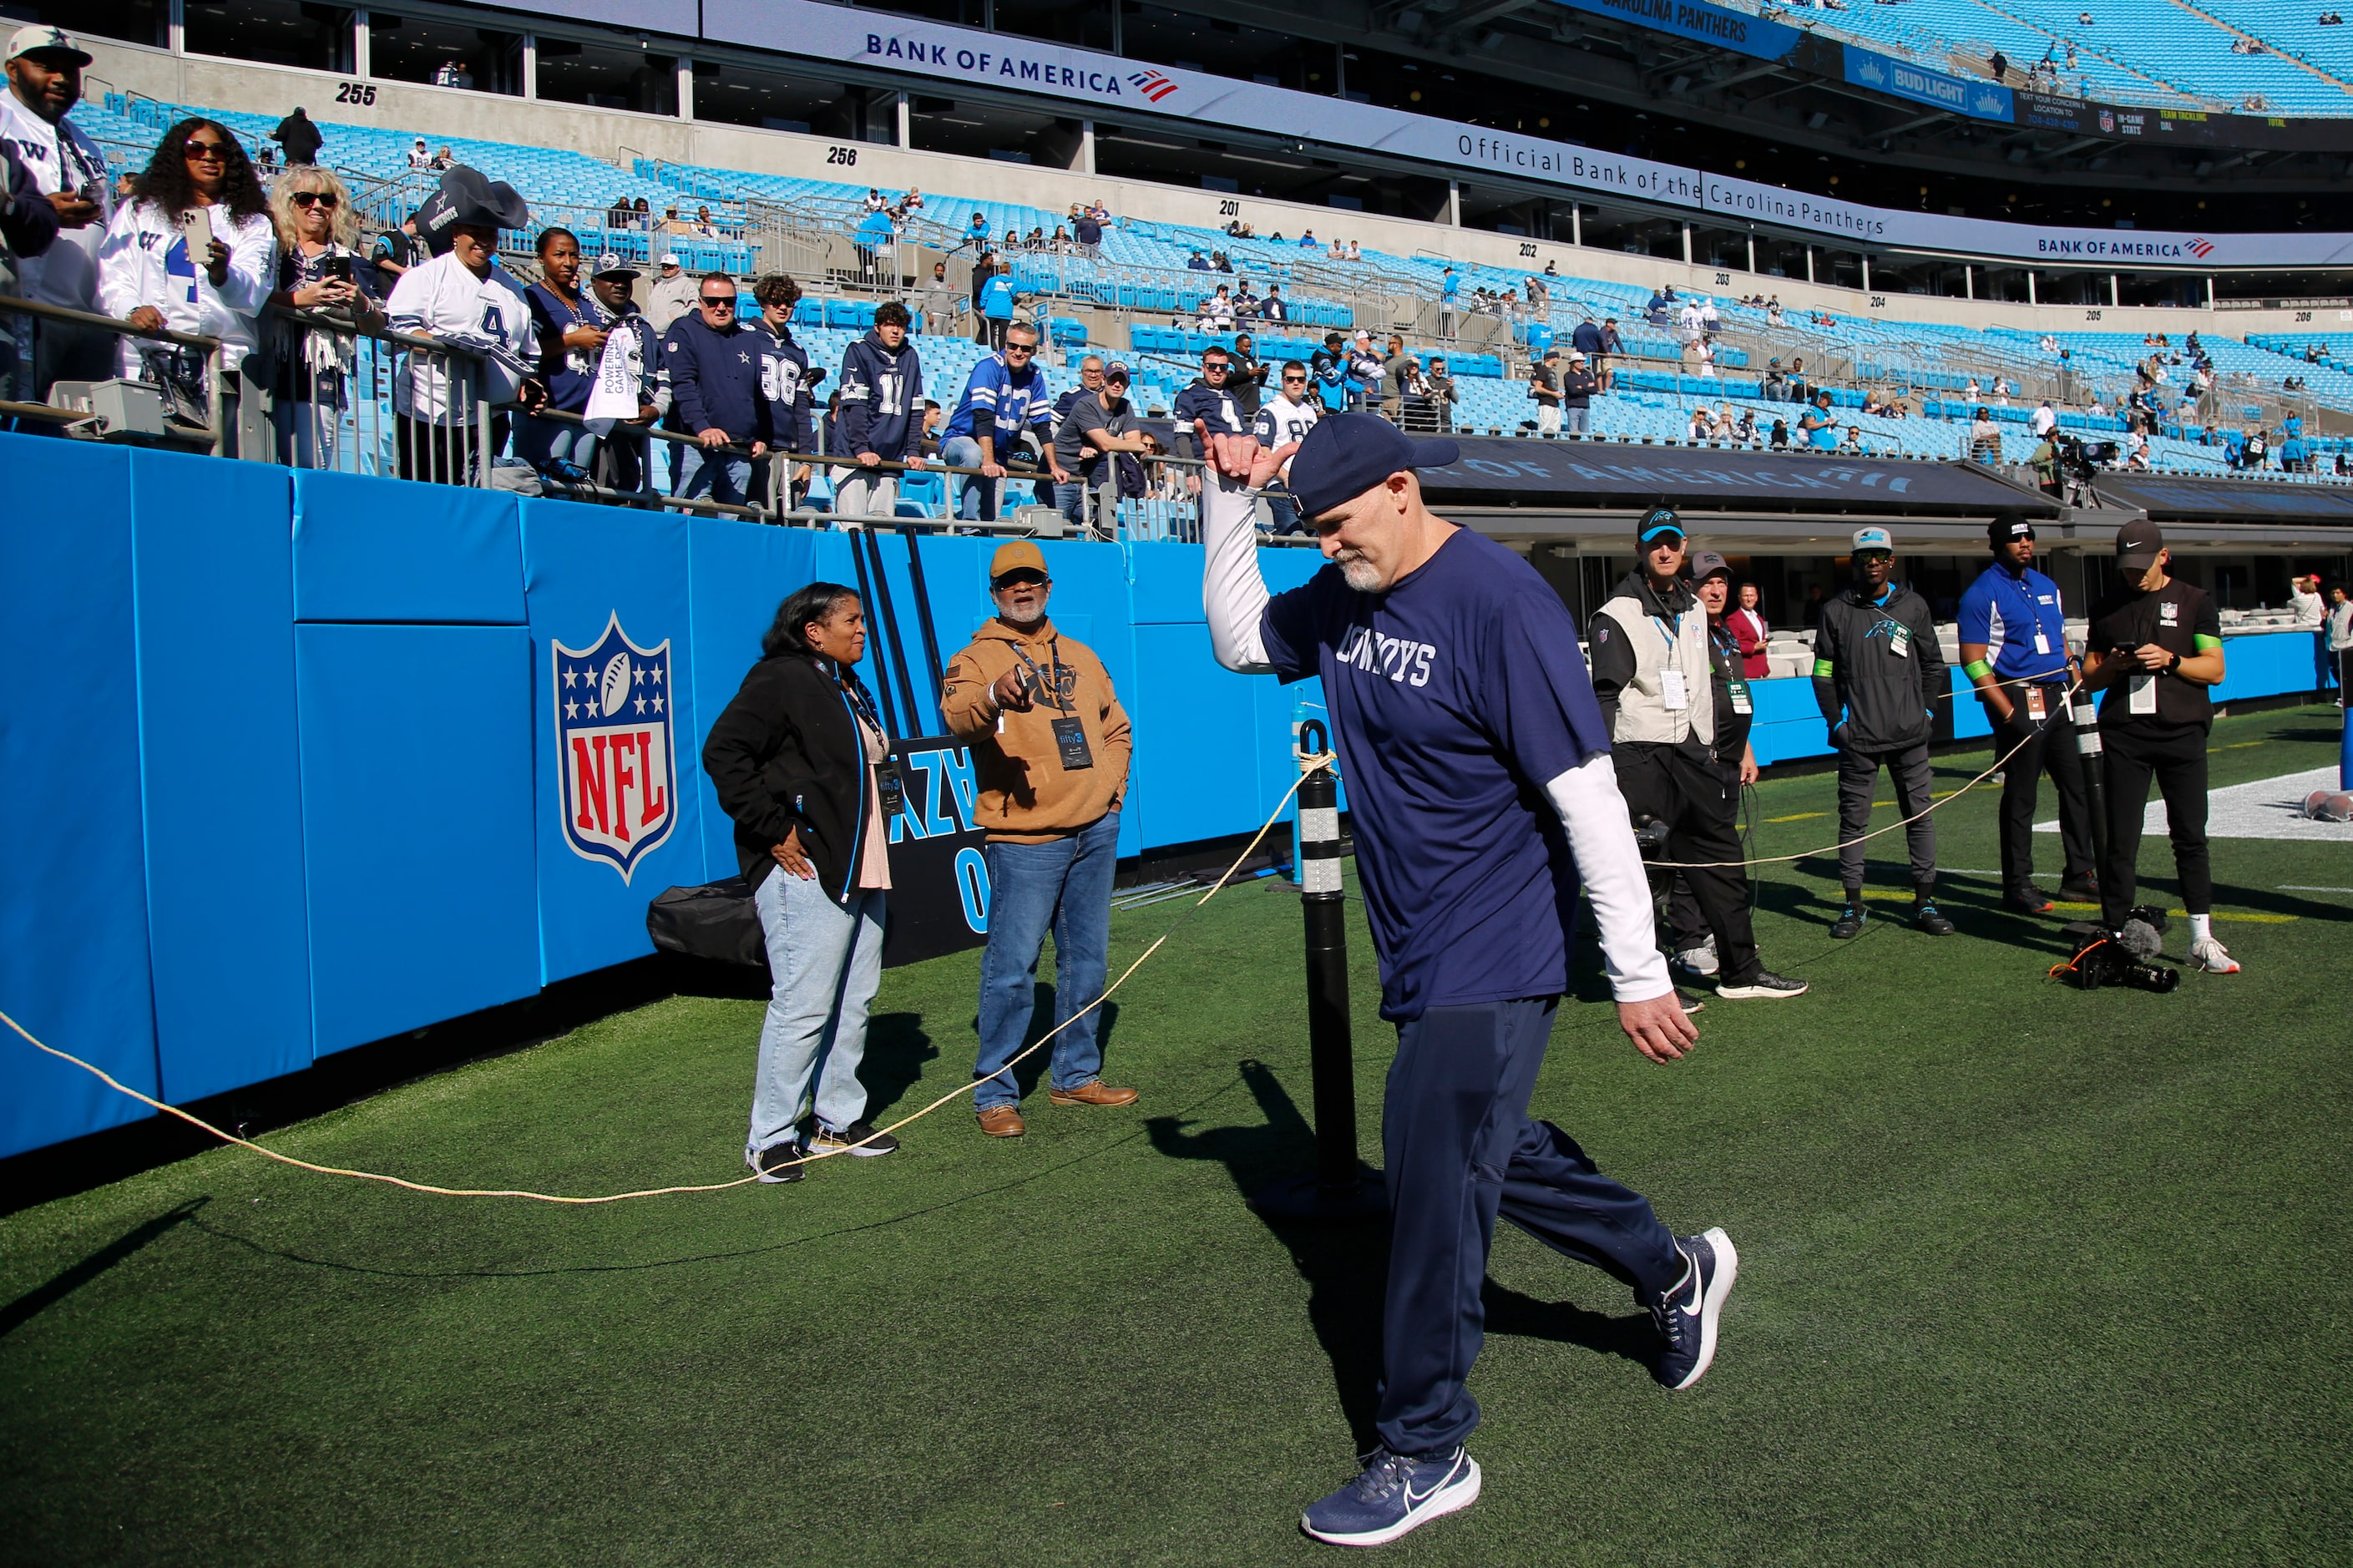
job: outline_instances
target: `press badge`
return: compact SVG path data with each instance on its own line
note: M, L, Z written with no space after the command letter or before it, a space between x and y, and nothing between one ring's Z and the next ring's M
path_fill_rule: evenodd
M1733 711L1738 715L1746 716L1752 713L1752 701L1749 689L1744 679L1733 678L1728 682L1728 694Z
M1078 771L1091 769L1092 764L1090 747L1084 733L1082 721L1076 717L1059 717L1051 721L1052 732L1059 747L1061 765L1065 771Z
M2157 676L2153 673L2140 673L2132 678L2128 694L2128 712L2135 715L2154 715L2158 712Z
M1909 655L1910 635L1907 628L1899 626L1890 634L1889 642L1891 651L1896 656L1908 658Z
M2034 651L2039 655L2048 655L2051 651L2047 632L2038 628L2035 634L2034 642Z
M903 781L896 758L887 757L874 764L876 784L881 809L886 817L902 813L905 804L905 793Z
M1679 711L1688 708L1688 698L1685 677L1683 671L1673 668L1662 668L1661 673L1662 707L1669 711Z
M2030 685L2026 689L2026 705L2028 716L2033 722L2040 723L2045 721L2047 712L2043 688Z

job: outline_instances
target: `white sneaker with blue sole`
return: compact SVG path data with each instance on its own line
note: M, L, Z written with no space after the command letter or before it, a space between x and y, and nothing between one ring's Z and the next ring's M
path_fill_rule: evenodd
M1450 1453L1420 1459L1376 1449L1356 1479L1309 1508L1301 1518L1302 1530L1314 1539L1330 1543L1363 1547L1381 1545L1396 1540L1430 1521L1468 1508L1479 1496L1482 1478L1478 1466L1459 1445Z

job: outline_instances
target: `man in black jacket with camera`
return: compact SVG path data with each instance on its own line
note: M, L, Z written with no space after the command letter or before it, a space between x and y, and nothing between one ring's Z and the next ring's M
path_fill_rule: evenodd
M1841 874L1845 905L1831 931L1834 938L1858 936L1866 920L1861 891L1864 878L1864 842L1879 770L1886 767L1906 823L1916 925L1932 935L1952 935L1956 929L1933 900L1936 857L1928 752L1937 705L1948 696L1948 679L1929 606L1919 595L1892 582L1893 537L1884 527L1869 526L1853 534L1853 584L1822 606L1815 641L1814 691L1838 757Z

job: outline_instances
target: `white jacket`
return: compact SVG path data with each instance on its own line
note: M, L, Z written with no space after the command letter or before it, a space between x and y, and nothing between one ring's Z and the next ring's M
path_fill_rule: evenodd
M62 228L48 250L38 258L18 258L16 267L23 295L37 301L85 310L98 310L99 253L115 212L112 175L99 145L69 119L54 126L27 109L6 85L0 85L0 139L11 145L32 175L35 190L44 195L96 185L100 219L79 229Z
M429 335L487 355L487 378L478 394L492 402L512 401L537 356L535 328L523 287L494 263L487 276L477 277L451 251L411 268L400 278L385 304L389 324L395 331ZM467 396L449 396L448 362L443 356L419 351L406 353L406 374L395 379L396 411L438 425L471 423L474 411Z
M100 252L99 310L120 320L142 305L156 308L173 331L220 338L224 370L236 368L258 343L256 319L273 287L278 267L277 236L266 212L237 219L218 205L208 209L215 237L230 248L226 281L216 289L201 257L191 259L184 236L166 213L152 202L142 200L121 208L111 223ZM135 377L139 373L141 339L121 338L118 362L121 375Z

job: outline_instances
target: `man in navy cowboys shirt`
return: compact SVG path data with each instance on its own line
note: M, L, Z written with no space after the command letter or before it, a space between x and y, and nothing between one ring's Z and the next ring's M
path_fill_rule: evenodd
M1382 1014L1398 1027L1382 1119L1392 1231L1376 1448L1357 1478L1306 1510L1302 1528L1327 1542L1377 1545L1475 1500L1482 1479L1463 1444L1479 1417L1464 1382L1482 1341L1482 1283L1497 1216L1628 1283L1660 1331L1655 1375L1671 1388L1689 1388L1708 1368L1738 1259L1723 1230L1675 1237L1640 1195L1606 1176L1564 1131L1526 1113L1567 971L1579 882L1593 907L1621 1029L1651 1060L1674 1061L1697 1041L1656 948L1648 886L1609 755L1609 736L1564 604L1523 557L1430 512L1415 469L1455 461L1454 441L1411 439L1375 416L1328 416L1293 447L1201 430L1216 475L1204 495L1205 606L1216 656L1229 668L1295 680L1320 675L1354 817L1363 895L1382 974ZM1328 564L1303 586L1270 598L1256 563L1253 496L1288 458L1292 496L1317 532Z

